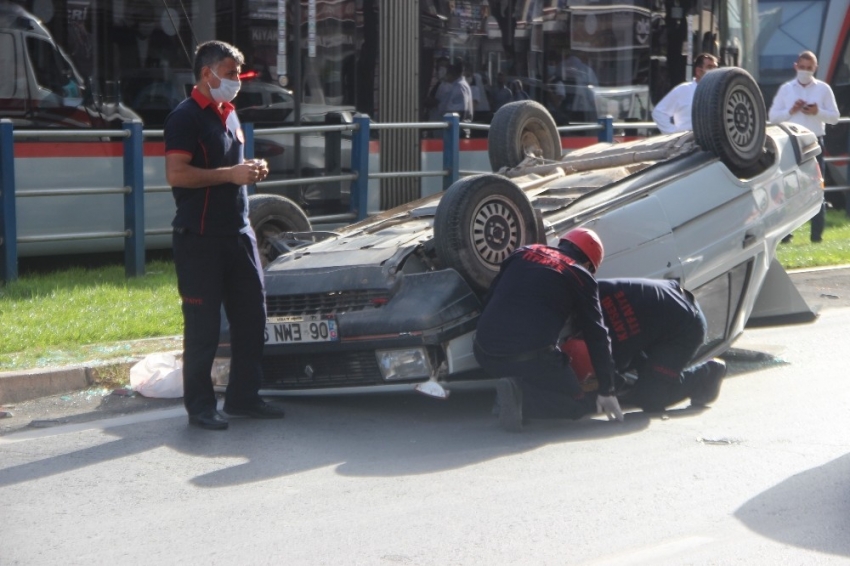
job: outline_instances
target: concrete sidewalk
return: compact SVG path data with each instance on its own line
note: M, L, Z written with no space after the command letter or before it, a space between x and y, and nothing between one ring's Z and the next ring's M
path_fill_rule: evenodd
M129 374L129 368L148 353L133 356L132 359L120 359L113 362L95 362L76 364L62 367L44 368L13 372L0 372L0 406L9 405L43 397L84 389L100 384L104 370L111 372ZM811 309L816 313L825 308L833 308L850 306L850 265L789 271L790 277ZM174 352L182 346L171 343L164 351Z

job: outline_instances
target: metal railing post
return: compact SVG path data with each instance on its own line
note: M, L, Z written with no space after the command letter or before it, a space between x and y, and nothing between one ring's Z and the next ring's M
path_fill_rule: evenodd
M598 118L598 122L603 128L599 130L598 139L599 142L606 142L610 143L613 142L613 117L610 115L606 115L608 116Z
M124 129L128 131L130 135L124 141L123 169L124 173L124 184L129 190L124 196L124 226L129 235L125 240L125 273L127 277L143 276L145 269L145 241L143 159L143 141L142 124L139 120L124 122Z
M356 128L353 132L352 138L351 169L358 176L351 184L350 204L352 212L356 213L357 220L362 220L368 216L368 190L370 127L370 119L368 115L362 114L356 114L353 120Z
M341 175L342 163L341 153L342 143L342 132L337 131L335 132L326 132L324 137L325 159L325 175L336 176ZM325 118L325 124L330 125L339 125L344 123L343 116L341 112L328 112ZM331 184L332 193L338 197L342 194L342 182L336 182Z
M1 119L0 124L0 261L0 282L13 281L17 279L17 245L14 173L14 152L13 125L10 119Z
M254 132L254 127L253 123L246 123L241 125L244 137L244 160L254 159L255 155ZM250 196L257 192L256 183L247 185L247 191Z
M443 133L443 170L447 172L447 175L443 177L443 190L446 190L459 179L459 148L460 126L459 116L456 112L444 115L444 120L447 122L449 127Z

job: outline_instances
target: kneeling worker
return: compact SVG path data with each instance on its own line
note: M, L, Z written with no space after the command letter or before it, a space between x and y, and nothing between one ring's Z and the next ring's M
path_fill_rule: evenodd
M690 397L692 405L706 405L717 399L726 369L725 362L716 359L686 368L705 340L706 330L705 318L694 296L673 280L633 279L600 279L598 283L601 307L611 340L613 356L618 372L637 371L638 381L625 399L648 412L658 412ZM561 348L570 356L572 366L581 382L589 378L590 371L586 349L580 340L570 339Z
M596 281L593 275L602 262L604 251L599 237L592 230L577 228L563 236L557 248L535 244L516 249L502 264L484 299L485 306L478 322L474 347L475 359L490 375L500 378L497 388L500 424L507 430L517 432L522 428L523 418L560 418L577 419L597 410L619 420L623 418L613 387L614 364L611 354L608 334L603 324ZM565 356L557 347L561 331L572 315L586 339L599 384L598 394L585 395Z

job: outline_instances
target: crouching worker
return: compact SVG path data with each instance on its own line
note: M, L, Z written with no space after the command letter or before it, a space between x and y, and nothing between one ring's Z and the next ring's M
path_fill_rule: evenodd
M482 368L494 377L500 378L497 387L500 425L508 431L521 431L524 418L556 418L577 419L598 409L612 419L623 418L613 387L614 366L607 332L603 324L596 281L593 275L603 260L603 246L597 234L590 230L580 228L571 231L562 237L557 248L536 244L516 249L502 264L484 299L485 306L478 322L474 347L475 357ZM585 394L569 364L569 359L558 349L559 337L569 317L573 318L585 337L599 384L598 393Z
M687 367L705 340L706 320L694 296L673 280L629 279L599 279L598 286L604 321L610 335L613 358L618 372L637 371L638 379L634 387L620 399L649 412L659 412L690 397L692 405L706 405L717 399L726 368L722 360L710 360L701 364ZM573 368L582 384L593 377L586 346L579 339L570 339L561 346L570 357Z

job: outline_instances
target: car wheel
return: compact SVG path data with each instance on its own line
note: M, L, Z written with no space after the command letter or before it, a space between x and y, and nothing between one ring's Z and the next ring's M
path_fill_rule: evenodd
M249 220L255 232L261 261L264 267L281 254L274 242L282 235L288 232L303 232L311 230L310 222L301 208L294 202L282 196L266 194L249 195Z
M488 135L488 152L491 166L495 172L504 167L516 167L529 153L533 153L547 160L553 161L561 159L562 154L560 137L555 121L545 107L534 101L524 100L505 104L496 112L492 120Z
M764 99L756 82L748 72L736 67L727 67L708 72L700 80L694 96L692 108L692 121L695 140L702 149L714 153L732 170L746 169L756 164L762 154L765 141L766 115Z
M436 210L434 225L435 249L442 264L459 272L475 291L484 292L499 270L501 262L517 248L538 241L538 223L532 206L527 196L515 183L501 176L486 174L463 178L452 185L441 199Z

